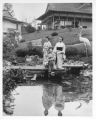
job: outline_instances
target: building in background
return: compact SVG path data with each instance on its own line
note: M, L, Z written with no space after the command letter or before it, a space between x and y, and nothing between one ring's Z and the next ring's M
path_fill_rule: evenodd
M37 31L40 26L41 28L41 21L35 19L34 18L30 24L33 26L31 27L34 27Z
M91 28L92 26L92 4L90 3L48 3L47 8L44 14L42 15L38 18L37 19L42 21L42 25L46 25L46 28L49 29L55 29L64 28L68 26L71 26L75 28L76 26L77 28L79 24L80 25L87 28Z
M23 22L18 20L11 15L7 10L3 10L3 33L5 34L11 31L17 30L18 31L21 33L21 27L23 23Z

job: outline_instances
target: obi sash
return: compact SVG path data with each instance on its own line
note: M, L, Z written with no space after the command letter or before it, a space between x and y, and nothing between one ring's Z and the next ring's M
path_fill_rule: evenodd
M57 50L62 51L64 49L61 47L57 47Z

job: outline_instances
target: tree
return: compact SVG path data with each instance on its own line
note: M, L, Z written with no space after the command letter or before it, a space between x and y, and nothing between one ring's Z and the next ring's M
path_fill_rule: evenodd
M3 37L3 59L5 60L12 61L15 55L15 48L18 46L16 40L15 42L14 33L11 34L10 32L7 36Z
M5 10L9 12L11 16L14 16L14 12L13 7L11 3L4 3L3 8L3 10Z

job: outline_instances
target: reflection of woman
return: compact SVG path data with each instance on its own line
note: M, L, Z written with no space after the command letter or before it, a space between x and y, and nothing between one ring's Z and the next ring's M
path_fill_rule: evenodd
M48 115L48 111L52 106L53 103L55 105L55 109L58 110L58 116L62 116L61 110L62 111L64 109L64 105L65 97L63 96L62 87L63 86L49 84L48 85L44 85L43 88L43 94L42 99L43 105L45 109L44 114L45 116Z
M57 43L56 44L53 51L54 51L55 54L56 52L57 58L57 68L60 68L61 70L63 63L63 59L65 59L65 44L63 42L63 38L61 37L59 37L59 42Z
M53 86L48 84L49 85L44 85L43 88L43 94L42 99L43 105L45 109L44 114L46 117L48 114L48 110L51 108L54 101L54 93L53 95L54 91L53 93L54 87Z
M64 108L65 96L63 95L62 86L57 86L55 92L55 101L54 106L55 104L55 109L58 110L58 116L62 116L62 112L61 112Z
M48 37L46 37L45 40L45 42L43 46L43 64L45 67L48 63L48 49L53 46L51 44Z

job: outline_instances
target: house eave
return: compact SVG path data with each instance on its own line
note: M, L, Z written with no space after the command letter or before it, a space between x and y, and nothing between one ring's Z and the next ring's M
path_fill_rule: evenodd
M56 11L52 10L52 11L45 12L44 14L37 18L37 20L41 20L41 21L45 18L47 17L45 16L49 16L47 15L53 13L53 14L57 12L60 13L70 13L79 14L92 15L92 13L90 11L89 13L87 12L83 13L85 12L76 11L78 12L74 11L76 12L72 11L73 12L69 11Z
M4 16L3 15L3 20L6 20L11 22L14 23L22 24L24 22L14 19L15 18L11 18Z

